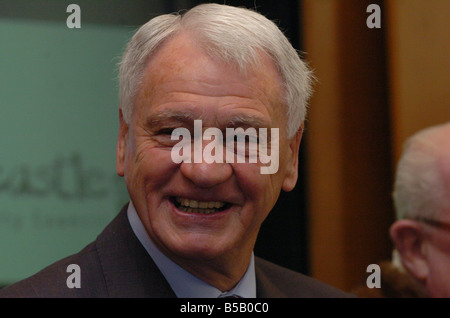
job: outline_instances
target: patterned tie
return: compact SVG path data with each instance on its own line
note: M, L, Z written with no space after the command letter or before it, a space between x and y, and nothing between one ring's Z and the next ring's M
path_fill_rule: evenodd
M218 298L242 298L241 296L233 294L229 295L219 295Z

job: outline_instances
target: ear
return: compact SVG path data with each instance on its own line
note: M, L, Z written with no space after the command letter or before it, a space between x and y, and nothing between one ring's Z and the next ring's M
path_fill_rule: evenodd
M393 223L390 229L390 235L394 244L400 255L404 267L418 280L423 283L427 280L429 269L427 260L426 243L424 231L420 223L416 221L402 219L404 220L399 220Z
M287 155L288 159L286 169L286 175L282 185L282 189L288 192L292 190L295 186L297 182L298 176L298 165L299 149L303 133L303 123L297 132L289 141L289 151Z
M119 113L119 131L116 152L116 170L118 175L122 177L124 176L125 164L126 142L128 134L128 124L126 124L123 118L122 110L120 108Z

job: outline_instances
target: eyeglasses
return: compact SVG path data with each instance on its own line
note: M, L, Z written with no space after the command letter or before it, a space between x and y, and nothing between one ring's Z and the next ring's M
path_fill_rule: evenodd
M423 223L446 230L450 231L450 222L444 222L436 220L420 217L419 218L415 218L415 220Z

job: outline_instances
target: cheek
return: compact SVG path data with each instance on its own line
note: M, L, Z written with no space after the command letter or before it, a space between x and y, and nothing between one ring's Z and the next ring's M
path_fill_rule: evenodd
M277 179L278 174L268 175L270 174L261 174L260 166L255 164L234 164L233 169L238 185L246 200L246 205L252 205L260 215L267 215L275 204L279 195L281 186Z
M130 147L127 151L125 162L125 179L128 186L133 191L148 191L147 188L157 188L162 186L168 179L177 166L172 161L170 153L167 149L160 149L156 147L149 142L142 142L140 143L136 143L136 147Z

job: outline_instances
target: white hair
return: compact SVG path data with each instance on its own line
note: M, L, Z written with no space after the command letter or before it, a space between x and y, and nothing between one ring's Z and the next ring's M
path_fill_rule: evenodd
M450 160L450 122L441 125L428 128L417 133L408 139L405 144L402 156L397 166L396 177L394 187L393 196L397 219L410 218L419 218L423 217L428 218L435 219L439 218L439 214L445 210L450 208L450 197L448 197L448 188L450 180L445 180L446 176L442 168L444 164L448 164Z
M292 46L287 38L275 24L262 15L249 9L216 4L201 4L182 14L177 13L161 15L152 19L141 27L131 39L122 58L119 71L119 100L125 122L129 123L135 97L142 82L147 61L167 39L182 31L190 33L208 54L219 58L226 62L237 66L239 71L245 72L248 67L256 67L260 57L259 52L263 52L272 58L282 78L283 102L287 107L286 112L287 123L286 132L289 138L295 135L306 116L308 100L312 90L312 75L306 64L302 61L298 53Z

